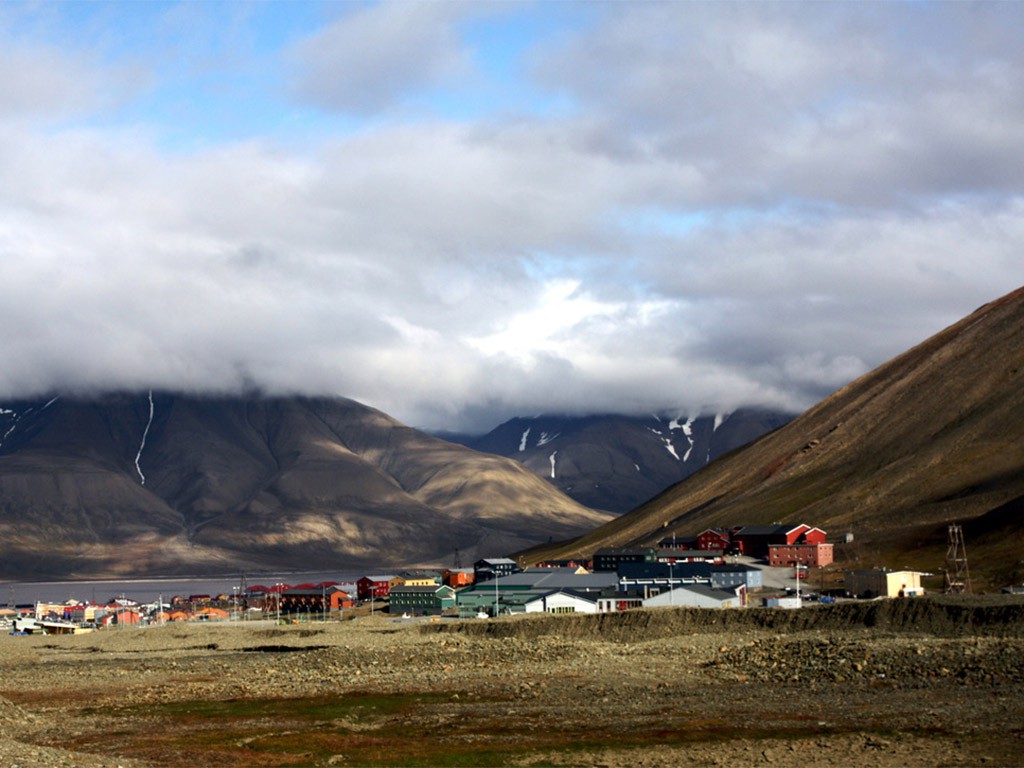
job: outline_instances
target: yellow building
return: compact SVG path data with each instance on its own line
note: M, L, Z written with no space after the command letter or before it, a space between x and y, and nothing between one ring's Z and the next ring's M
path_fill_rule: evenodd
M440 586L441 582L440 575L435 573L405 572L393 578L390 583L392 589L399 587L425 587Z
M859 570L844 572L844 584L846 592L852 596L869 598L878 597L907 597L924 595L924 589L921 584L921 572L911 571Z

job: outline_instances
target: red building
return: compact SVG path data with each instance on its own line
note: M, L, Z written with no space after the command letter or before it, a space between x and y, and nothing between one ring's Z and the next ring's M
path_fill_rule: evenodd
M394 575L375 575L371 576L365 576L357 581L358 598L361 600L384 598L388 597Z
M310 588L295 587L280 594L280 612L289 614L296 613L321 614L325 612L336 612L342 609L354 607L354 602L346 592L335 586L318 588L314 585Z
M789 545L769 545L768 564L774 567L788 567L798 565L805 565L811 567L822 567L833 563L833 544L821 542L819 543L801 543Z
M741 554L753 557L768 559L770 545L791 545L801 543L820 543L824 541L825 532L804 524L776 524L772 525L759 525L743 526L731 532L734 548Z
M697 535L697 550L712 550L729 551L731 544L730 533L722 529L706 529Z

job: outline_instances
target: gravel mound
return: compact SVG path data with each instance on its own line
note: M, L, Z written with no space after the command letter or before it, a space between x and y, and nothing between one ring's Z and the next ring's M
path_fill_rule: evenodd
M715 634L725 632L768 631L777 633L870 630L941 637L998 636L1024 638L1024 600L1012 595L1000 600L979 601L966 598L937 597L846 602L829 605L810 605L800 610L771 609L723 610L672 608L593 615L578 614L569 616L529 615L495 621L463 622L442 622L423 625L422 632L448 632L478 637L531 639L548 635L569 639L595 639L624 642L651 640L687 634Z

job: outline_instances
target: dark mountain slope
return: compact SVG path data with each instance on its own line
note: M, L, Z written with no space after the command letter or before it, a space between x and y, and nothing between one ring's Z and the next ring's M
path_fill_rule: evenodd
M794 415L760 409L741 409L736 412L692 417L598 415L583 417L556 416L552 415L512 419L484 436L460 440L471 448L515 459L584 505L619 513L631 510L715 459L790 421Z
M971 521L1010 503L1010 532L1019 543L1022 522L1012 502L1024 495L1024 292L1023 288L988 305L906 353L853 382L783 428L718 461L638 509L565 546L536 553L548 556L580 555L600 546L651 542L669 533L693 534L710 525L808 521L834 533L853 532L858 543L843 555L851 561L871 565L886 558L902 558L888 563L937 569L944 563L945 541L935 544L934 535L952 521ZM995 579L1020 579L1022 552L1011 562L989 560L983 542L967 543L972 552L972 570Z
M0 414L0 573L10 576L43 576L184 573L270 568L342 568L450 561L456 547L469 559L476 553L494 554L535 542L577 534L609 519L573 502L514 462L475 452L420 433L371 408L344 399L256 398L198 398L162 394L8 403Z

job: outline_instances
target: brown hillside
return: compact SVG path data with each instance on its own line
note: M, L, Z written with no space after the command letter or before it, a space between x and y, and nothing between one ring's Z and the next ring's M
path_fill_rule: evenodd
M607 521L610 516L581 506L512 460L479 453L421 433L374 409L346 399L194 397L149 393L113 395L92 399L54 398L44 403L13 403L0 410L0 575L21 578L222 573L236 570L386 568L419 563L450 563L457 549L466 561L577 534Z
M528 558L582 556L601 546L651 543L669 534L694 535L706 527L749 523L806 522L825 528L831 534L854 533L856 543L836 550L845 564L904 566L937 571L945 560L945 532L948 522L965 522L968 551L978 586L1018 581L1024 576L1024 554L1020 542L1024 488L1024 288L993 302L837 392L788 425L722 459L631 512L564 546L526 552Z

